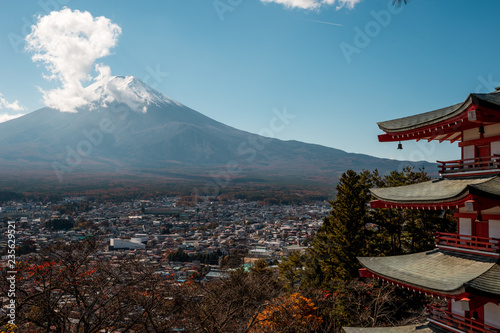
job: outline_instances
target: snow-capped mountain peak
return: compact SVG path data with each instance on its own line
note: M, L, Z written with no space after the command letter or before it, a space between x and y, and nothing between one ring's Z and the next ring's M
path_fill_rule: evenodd
M99 107L106 107L115 102L126 104L133 110L139 112L146 113L150 105L155 105L160 106L166 104L181 106L181 104L152 88L140 80L132 76L113 76L99 80L86 88L87 92L93 97L93 108Z

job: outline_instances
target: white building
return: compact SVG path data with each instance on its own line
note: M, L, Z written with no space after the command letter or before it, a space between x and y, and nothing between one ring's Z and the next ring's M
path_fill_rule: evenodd
M133 238L129 240L125 240L117 238L111 238L110 241L109 249L111 250L132 249L144 249L145 245L142 243L140 238Z

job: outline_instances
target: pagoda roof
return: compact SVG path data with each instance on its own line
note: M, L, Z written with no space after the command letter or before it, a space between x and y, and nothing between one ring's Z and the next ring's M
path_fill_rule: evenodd
M405 326L391 327L342 327L344 333L409 333L416 332L423 333L440 332L444 332L436 328L431 327L428 323L425 324L409 325Z
M451 106L436 110L420 114L415 115L378 123L379 128L387 132L396 132L405 131L436 123L459 114L465 110L462 111L463 103L459 103Z
M466 291L477 294L487 297L494 297L500 295L500 264L496 263L493 267L481 275L477 278L467 283L466 284Z
M364 267L379 277L424 291L441 295L460 295L466 292L466 286L475 286L482 289L490 287L494 282L489 276L497 274L497 258L468 254L437 249L430 251L405 255L381 257L359 257L358 259ZM500 283L497 282L496 288L491 293L498 295ZM495 271L489 274L484 274L493 269L494 267Z
M497 91L483 94L477 93L470 94L465 101L440 109L415 115L387 121L377 123L380 129L387 133L379 136L379 141L396 141L418 139L425 139L429 140L436 139L442 141L446 140L455 141L461 137L460 130L479 126L479 122L490 123L496 123L500 122L500 91ZM468 112L472 110L479 110L475 118L469 118Z
M430 206L442 207L462 205L467 200L471 200L473 196L491 199L500 199L500 176L493 176L474 177L468 177L440 178L425 182L403 186L390 187L384 188L372 188L370 191L377 200L371 202L373 208L395 207L414 208Z
M396 132L405 131L442 122L444 120L450 119L464 112L472 105L479 106L483 106L496 109L500 108L500 91L495 91L495 92L483 94L476 93L470 94L464 102L436 110L411 116L377 123L381 129L387 132Z

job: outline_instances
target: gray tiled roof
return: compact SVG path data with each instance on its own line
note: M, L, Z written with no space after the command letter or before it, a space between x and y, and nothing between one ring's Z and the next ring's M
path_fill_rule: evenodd
M464 108L463 103L459 103L451 106L436 110L424 113L401 118L377 123L380 129L387 132L396 132L409 130L423 126L433 124L460 114Z
M500 177L496 176L498 177L494 177L489 181L482 183L477 183L470 186L470 193L475 194L492 197L499 197L500 199Z
M500 106L500 91L496 91L491 93L476 93L472 94L469 96L473 101L475 104L479 104L483 105L486 104L490 104L490 106Z
M413 325L394 327L367 327L363 328L353 327L342 327L344 333L411 333L415 332L420 333L424 333L439 332L435 330L427 324L416 324L418 325Z
M496 197L500 198L500 176L485 176L487 177L467 178L442 178L430 181L410 185L384 188L374 188L370 190L375 198L381 200L388 202L401 203L435 203L453 201L461 199L470 193L490 197Z
M483 256L466 254L436 249L431 251L405 255L382 257L358 257L359 262L370 271L388 279L433 292L448 294L452 295L462 293L465 289L463 285L477 278L495 266L497 259Z
M482 294L486 296L493 297L500 297L500 264L497 263L490 269L475 279L467 283L466 284L466 291Z
M379 128L386 132L397 132L406 131L417 128L438 123L444 120L449 119L462 113L472 104L479 105L486 105L492 107L500 107L500 92L496 91L488 94L470 94L464 102L440 109L420 114L402 118L381 122L378 123Z

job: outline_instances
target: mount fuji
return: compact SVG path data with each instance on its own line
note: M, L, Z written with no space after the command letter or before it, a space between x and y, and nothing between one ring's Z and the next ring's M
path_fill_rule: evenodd
M114 177L128 177L188 180L204 180L217 179L225 181L259 179L280 179L334 183L345 170L377 169L383 173L400 168L403 162L352 153L319 145L269 138L236 129L214 120L186 106L171 99L132 76L114 76L105 81L93 84L85 89L91 101L74 112L63 112L50 108L43 108L18 118L0 124L0 181L11 178L42 177L58 182L71 181L85 174L91 180L95 175ZM435 165L421 161L416 167L425 166L427 170L435 170ZM287 122L287 114L284 112L275 116L283 122Z

